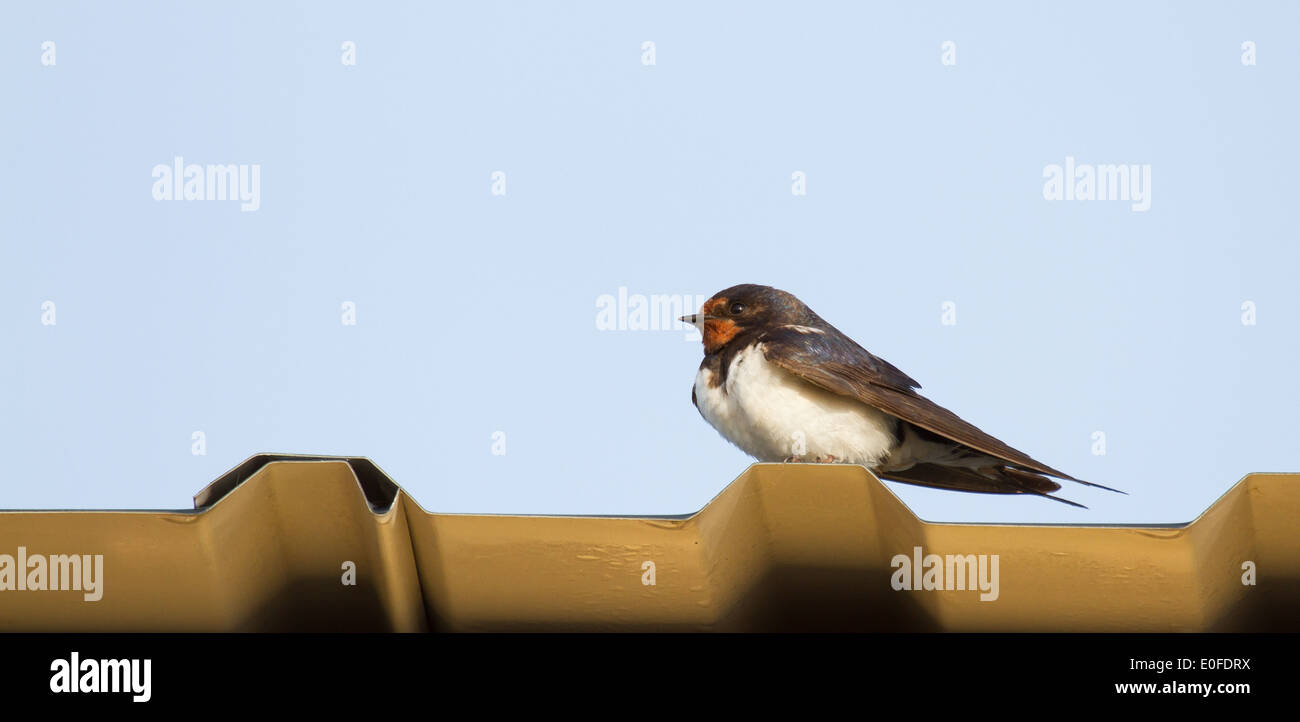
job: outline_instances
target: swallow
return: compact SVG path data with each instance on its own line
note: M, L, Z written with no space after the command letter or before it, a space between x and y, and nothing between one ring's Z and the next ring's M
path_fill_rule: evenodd
M1011 447L917 393L920 384L888 362L872 354L816 314L794 295L768 286L745 284L722 290L704 303L699 313L680 318L702 330L704 353L692 391L692 401L705 420L730 442L760 461L862 464L882 479L965 492L1037 495L1085 509L1083 505L1051 494L1062 487L1049 476L1111 491L1124 492L1067 475Z

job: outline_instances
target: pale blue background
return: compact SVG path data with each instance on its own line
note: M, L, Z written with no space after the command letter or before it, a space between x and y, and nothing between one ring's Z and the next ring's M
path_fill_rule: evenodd
M1049 502L890 486L923 517L945 521L1186 522L1249 471L1298 471L1297 127L1300 13L1294 3L725 3L98 3L6 2L0 30L0 234L0 508L185 508L196 489L258 451L367 455L431 510L454 512L684 513L701 507L749 464L698 417L688 393L702 351L678 332L596 332L595 298L608 292L709 294L738 282L770 283L796 293L831 322L923 383L925 393L1007 442L1073 474L1130 490L1131 497L1069 487L1086 512ZM194 163L261 163L262 210L243 214L234 203L154 202L150 169L179 155ZM1070 155L1085 163L1151 163L1153 207L1043 201L1041 169ZM359 303L358 326L340 325L341 301ZM492 171L508 173L508 196L489 195ZM808 173L808 196L790 195L791 171ZM358 66L340 64L342 41L358 42ZM57 67L39 64L43 40L57 42ZM191 431L207 432L208 455L191 456ZM940 303L957 302L958 325L940 325ZM1258 66L1240 64L1242 41L1258 43ZM40 325L42 301L58 304L58 326ZM1257 302L1259 325L1242 326L1240 304ZM490 455L492 431L507 432L507 456ZM657 42L657 66L640 65L643 40ZM940 64L942 41L957 42L957 66ZM1107 432L1108 454L1091 454L1092 431Z

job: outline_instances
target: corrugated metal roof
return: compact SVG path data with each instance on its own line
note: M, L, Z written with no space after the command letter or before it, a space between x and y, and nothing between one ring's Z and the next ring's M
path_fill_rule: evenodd
M1298 629L1293 610L1300 599L1300 474L1254 474L1243 479L1201 516L1187 525L1115 526L949 524L923 522L867 470L853 466L754 464L697 514L686 517L575 517L436 514L425 511L367 459L259 455L249 459L198 493L194 512L53 511L0 513L0 555L103 554L102 598L90 602L78 591L0 591L0 629L11 631L219 630L836 630L1169 631ZM920 555L997 555L997 598L984 602L972 579L962 590L895 591L902 557L916 558ZM342 584L344 561L356 564L356 585ZM1244 562L1255 563L1257 584L1242 584Z

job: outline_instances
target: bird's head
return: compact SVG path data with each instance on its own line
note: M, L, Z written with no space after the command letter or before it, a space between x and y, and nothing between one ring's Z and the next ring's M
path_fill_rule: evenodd
M794 295L768 286L749 284L742 284L720 291L705 302L698 313L681 317L682 321L693 324L702 331L705 354L717 353L744 332L784 325L820 325L825 323Z

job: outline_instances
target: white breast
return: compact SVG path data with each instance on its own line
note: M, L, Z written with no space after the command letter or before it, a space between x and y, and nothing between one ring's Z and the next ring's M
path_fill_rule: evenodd
M747 453L762 461L778 462L792 456L808 459L831 456L837 461L875 468L898 442L892 431L894 418L855 400L825 391L766 361L760 344L753 344L733 357L724 385L710 387L713 372L702 367L695 382L696 404L705 419L726 438Z

